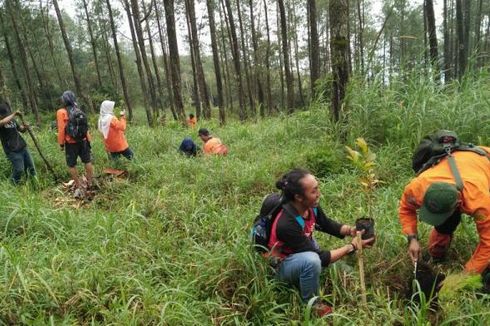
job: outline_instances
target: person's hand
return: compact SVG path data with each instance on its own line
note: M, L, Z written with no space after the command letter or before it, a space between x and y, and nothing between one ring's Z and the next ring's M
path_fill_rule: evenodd
M125 110L121 110L120 113L121 116L125 116Z
M15 111L14 113L16 116L23 117L23 113L20 111Z
M411 240L408 247L408 252L410 257L414 263L417 261L420 256L421 252L421 247L417 239L411 239Z

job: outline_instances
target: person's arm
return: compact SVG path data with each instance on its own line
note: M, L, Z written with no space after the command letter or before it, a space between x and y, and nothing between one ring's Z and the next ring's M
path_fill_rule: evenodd
M479 242L471 258L465 265L465 271L471 273L482 273L489 264L490 260L490 192L482 192L477 190L476 187L472 192L471 187L473 186L469 183L465 183L465 192L467 188L470 188L470 193L465 193L465 198L467 198L463 204L466 212L471 212L471 215L474 217L476 226L479 236Z
M18 113L17 111L15 112L14 112L0 120L0 127L2 127L4 126L13 120Z
M419 259L421 252L421 247L418 241L417 234L417 210L421 205L422 189L414 189L414 185L411 183L406 186L399 205L399 218L403 233L407 236L408 246L408 253L412 261L415 262Z
M352 241L351 243L330 251L330 263L332 263L355 251L359 249L355 243L355 241ZM374 237L369 239L363 240L361 240L361 244L363 248L368 247L373 243L375 238Z
M125 131L127 123L126 124L126 119L125 115L122 115L120 119L118 119L114 117L111 121L111 127L115 128L117 130Z

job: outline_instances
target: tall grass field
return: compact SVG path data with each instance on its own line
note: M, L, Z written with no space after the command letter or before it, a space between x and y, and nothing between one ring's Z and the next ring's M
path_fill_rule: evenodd
M4 155L0 155L0 324L57 325L350 325L490 325L489 295L479 296L473 291L462 292L455 301L441 302L439 311L430 311L428 302L417 306L405 298L412 269L407 253L406 239L401 233L397 214L398 202L405 184L413 177L410 159L415 146L423 135L440 128L455 130L464 141L490 146L490 76L483 74L458 84L437 85L416 76L384 85L375 80L368 84L353 79L344 109L343 120L336 124L330 123L329 104L319 101L303 111L245 123L231 121L221 128L216 121L199 121L199 127L207 127L229 147L229 156L185 158L176 151L184 136L192 136L198 143L197 132L173 123L151 129L137 122L128 127L127 138L135 154L134 162L111 163L105 153L100 134L92 127L94 162L101 188L93 200L81 205L66 194L61 185L53 182L33 144L25 134L39 174L39 184L29 183L16 187L9 183L10 165ZM366 213L367 207L358 174L346 157L345 145L353 146L356 137L364 137L377 156L375 169L380 182L373 195L371 213L376 222L377 242L373 248L364 252L368 305L362 305L359 275L355 255L334 263L321 274L322 297L333 305L334 313L322 319L314 318L308 306L302 305L298 292L276 281L269 266L251 247L249 231L264 196L275 190L273 185L282 174L295 166L310 169L320 180L322 194L321 205L330 217L351 224ZM447 263L436 267L445 273L460 272L478 242L478 236L471 218L465 217L456 232ZM47 128L33 129L45 153L58 174L68 181L64 158L56 143L56 134ZM112 179L102 175L102 169L109 166L128 169L128 178ZM317 239L324 248L334 248L348 242L317 233ZM421 224L419 234L425 247L430 229Z

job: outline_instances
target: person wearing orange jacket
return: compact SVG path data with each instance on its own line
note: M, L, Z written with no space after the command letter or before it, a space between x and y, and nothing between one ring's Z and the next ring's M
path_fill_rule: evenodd
M460 177L454 175L447 155L440 163L426 170L413 179L405 188L399 204L399 215L402 231L408 237L408 253L414 263L421 257L421 249L417 235L417 209L420 220L434 226L429 237L428 252L435 259L443 259L453 238L453 234L460 222L462 213L473 217L479 236L479 243L469 261L465 264L464 271L468 273L482 273L485 278L489 277L490 248L490 160L485 156L469 151L457 151L452 153ZM490 148L478 146L486 152L490 154ZM460 188L456 185L461 182ZM457 178L462 179L458 183Z
M197 120L195 116L193 115L195 114L190 113L188 118L186 120L187 126L191 128L195 128L196 124L197 124Z
M203 151L205 155L227 155L228 151L228 148L222 143L220 139L215 137L211 136L208 130L204 128L200 128L198 132L198 137L202 140L204 144Z
M81 160L85 165L85 169L87 181L87 188L91 188L93 179L93 166L91 162L91 157L90 134L87 132L82 140L76 140L67 133L66 129L69 119L69 110L77 107L75 95L72 91L65 91L62 96L62 100L64 107L57 110L56 116L57 126L57 140L61 150L65 150L66 161L71 177L74 181L76 189L80 191L81 185L76 167L78 156Z
M100 109L100 116L98 122L98 128L104 138L104 144L107 151L110 155L112 159L118 159L121 155L125 157L129 160L133 159L134 155L133 151L130 149L125 136L125 132L127 124L124 110L120 112L120 120L113 114L115 102L113 101L106 100L102 102Z

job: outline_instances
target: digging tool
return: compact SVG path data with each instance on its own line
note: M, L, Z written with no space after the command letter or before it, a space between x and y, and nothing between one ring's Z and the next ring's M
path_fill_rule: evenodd
M358 250L357 249L357 254L359 269L361 288L362 302L365 307L367 304L366 286L365 283L364 263L363 256L363 249L361 236L361 232L357 231L356 239Z
M43 154L38 142L35 136L30 127L26 127L27 130L29 134L32 139L35 146L38 152L45 164L48 170L52 175L56 183L60 180L60 179L56 173L54 171L52 167L47 160ZM19 115L19 117L23 125L26 126L25 119L24 121L23 115Z

